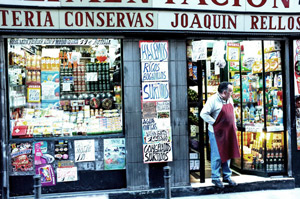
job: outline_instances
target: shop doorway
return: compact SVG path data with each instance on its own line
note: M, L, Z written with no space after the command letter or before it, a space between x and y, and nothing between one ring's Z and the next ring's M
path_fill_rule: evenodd
M236 122L238 128L237 135L241 156L241 158L231 160L231 167L234 175L241 173L263 176L277 175L286 173L286 146L284 113L285 107L283 92L284 88L283 81L284 73L282 61L284 58L281 51L281 42L273 40L254 40L250 41L240 40L189 40L187 43L187 69L189 125L188 126L189 133L190 179L190 183L203 183L206 179L211 177L210 158L210 147L208 135L208 124L204 122L199 116L202 109L207 99L211 96L217 93L218 85L223 81L228 81L232 83L234 88L232 97Z

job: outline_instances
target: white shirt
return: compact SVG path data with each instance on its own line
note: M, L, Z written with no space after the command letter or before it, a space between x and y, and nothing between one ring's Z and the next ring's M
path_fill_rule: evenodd
M222 109L223 105L223 104L227 104L231 103L234 106L233 101L231 97L226 101L227 100L223 100L219 93L216 93L207 100L202 110L201 111L200 116L203 120L209 124L208 126L208 130L212 132L214 132L213 128L213 124L214 124L218 116Z

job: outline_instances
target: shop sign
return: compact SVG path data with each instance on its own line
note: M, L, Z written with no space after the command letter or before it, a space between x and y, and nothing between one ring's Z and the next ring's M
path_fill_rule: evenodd
M141 10L83 10L54 10L10 8L0 8L0 29L20 29L71 30L104 30L111 29L144 30L160 30L213 31L248 32L298 32L300 29L300 16L293 14L288 15L274 14L251 14L203 12L166 11L158 10L151 11Z
M299 1L295 0L229 0L162 0L2 0L0 4L7 5L20 6L18 5L27 6L52 7L100 7L98 8L106 7L113 8L111 7L122 8L146 8L151 9L156 8L165 9L163 8L179 9L208 10L230 11L249 12L297 12L299 9Z

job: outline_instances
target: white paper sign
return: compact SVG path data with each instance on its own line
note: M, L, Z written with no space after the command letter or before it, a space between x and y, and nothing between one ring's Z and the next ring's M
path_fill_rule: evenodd
M142 83L142 91L143 101L164 101L169 100L169 83L167 82L145 82L147 83Z
M148 81L167 81L168 79L168 62L142 62L141 65L142 80L143 82Z
M86 75L86 81L98 81L97 72L87 72Z
M77 167L73 167L69 168L57 168L57 182L64 182L77 181L78 179L77 171Z
M63 92L64 91L71 91L71 83L62 83Z
M75 162L96 161L95 160L95 141L93 140L76 140L74 141L75 157Z

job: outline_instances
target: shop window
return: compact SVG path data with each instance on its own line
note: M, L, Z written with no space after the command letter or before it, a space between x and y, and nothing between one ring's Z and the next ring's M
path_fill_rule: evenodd
M112 133L122 133L122 84L120 40L114 39L8 39L9 112L12 138L49 137L96 135Z

